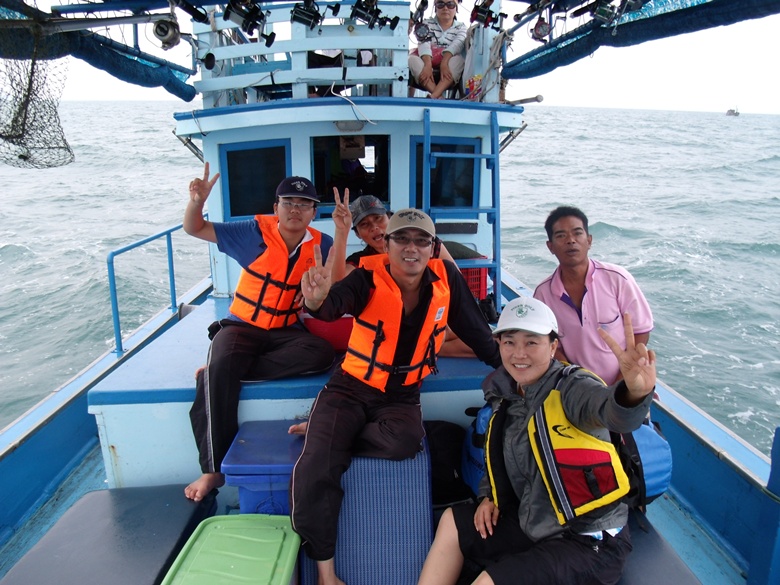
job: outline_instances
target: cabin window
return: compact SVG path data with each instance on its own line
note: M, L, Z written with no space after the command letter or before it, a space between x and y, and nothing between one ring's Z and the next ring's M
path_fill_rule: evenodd
M223 187L227 196L225 208L225 219L245 218L260 214L270 214L274 213L275 192L278 185L289 173L291 166L288 154L290 150L290 142L285 141L266 141L225 145L221 147L221 168L226 170L222 174Z
M351 201L362 195L374 195L387 204L389 195L389 156L390 138L385 135L363 135L348 134L336 136L322 136L312 138L312 156L314 171L314 182L318 192L323 195L323 202L333 203L333 187L337 188L341 194L348 187Z
M436 166L431 169L430 182L430 207L471 207L478 206L479 159L465 158L444 158L436 160ZM423 203L423 137L412 137L412 150L415 154L410 175L415 183L411 186L415 195L414 206L420 209L426 209ZM479 152L480 139L431 138L431 152L470 154Z

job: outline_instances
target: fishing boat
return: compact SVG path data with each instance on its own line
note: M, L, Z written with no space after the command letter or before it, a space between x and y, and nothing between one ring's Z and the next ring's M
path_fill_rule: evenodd
M735 109L729 109L726 111L726 115L729 116L739 116L739 113L738 108L733 108Z
M323 7L310 0L298 3L238 1L216 6L196 1L124 0L57 6L48 14L15 0L0 0L4 22L0 58L40 60L63 54L77 55L129 82L163 86L187 103L200 93L202 106L175 115L176 133L183 144L221 176L207 207L211 221L230 221L272 211L274 188L286 175L310 176L322 195L335 188L376 195L391 209L417 207L433 217L440 237L462 252L454 255L476 299L498 311L508 301L532 290L501 266L500 154L524 129L522 101L506 102L502 80L540 74L591 52L600 44L628 44L779 12L778 2L706 2L666 13L649 2L543 2L528 5L508 28L498 1L477 2L472 11L464 83L443 100L410 94L407 56L411 45L407 21L421 22L426 3L346 0ZM175 286L170 235L179 225L111 252L108 262L116 346L0 433L0 583L84 582L84 570L95 582L164 583L191 539L210 518L241 516L241 488L229 484L199 505L185 500L182 489L201 472L187 414L195 394L194 373L208 353L207 325L226 315L240 269L212 244L202 282L182 294ZM649 506L634 532L635 549L621 583L780 583L780 434L776 431L770 459L659 380L652 412L671 445L675 465L669 490ZM112 262L117 256L159 239L168 242L170 303L134 332L124 336ZM490 369L472 358L441 358L437 375L427 378L421 391L424 418L469 425L468 408L484 403L480 383ZM281 380L243 383L239 419L267 430L304 418L328 374ZM150 26L164 49L186 37L193 49L193 65L177 66L88 30L96 21L105 26ZM576 34L550 35L542 48L505 63L513 32L539 18L575 13L586 20ZM430 521L414 535L418 554L403 556L385 571L376 558L358 559L358 552L336 559L346 575L352 563L367 562L377 570L363 584L413 583L433 534ZM15 164L43 165L54 149L6 132ZM333 203L324 198L312 227L331 234ZM295 548L291 558L300 560L289 582L313 583L311 570ZM31 98L10 106L13 120L24 120ZM197 582L238 582L228 569ZM324 67L312 67L314 53L337 57ZM430 486L424 482L415 504L428 507ZM176 14L192 19L192 34L182 32ZM350 173L343 161L360 161L361 174ZM361 489L377 490L368 474ZM377 525L393 514L380 509ZM739 18L725 7L740 4ZM190 85L185 78L198 72L200 77ZM361 247L351 238L348 253Z

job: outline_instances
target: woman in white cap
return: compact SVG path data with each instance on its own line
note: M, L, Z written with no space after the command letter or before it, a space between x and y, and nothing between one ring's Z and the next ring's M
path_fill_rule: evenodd
M600 334L619 359L623 380L609 387L587 371L553 359L558 343L556 317L542 301L522 297L509 302L503 310L494 333L499 342L502 365L482 382L485 395L494 412L486 442L487 472L480 485L479 504L467 504L448 509L441 518L434 541L422 571L418 585L455 584L467 558L483 569L472 583L479 585L582 583L613 584L619 580L631 546L627 525L628 507L620 499L628 490L628 481L609 438L609 430L627 433L639 427L650 408L656 377L654 352L635 342L629 314L625 316L626 350L622 349L604 330Z

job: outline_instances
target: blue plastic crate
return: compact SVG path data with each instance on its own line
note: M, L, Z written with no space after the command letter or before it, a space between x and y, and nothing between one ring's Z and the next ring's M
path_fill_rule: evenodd
M280 421L250 421L242 424L222 464L221 470L225 475L227 485L237 486L239 491L239 506L241 514L254 514L289 515L289 483L293 467L301 453L304 440L303 436L287 434L287 429L296 421L288 420Z

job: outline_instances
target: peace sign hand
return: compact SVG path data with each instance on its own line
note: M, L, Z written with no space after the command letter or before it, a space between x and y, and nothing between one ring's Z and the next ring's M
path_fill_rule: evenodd
M345 188L343 201L341 198L338 190L335 186L333 189L336 205L334 210L332 216L336 230L346 233L352 228L352 216L349 207L349 189Z
M646 396L652 392L656 381L656 356L654 351L648 349L644 343L636 344L630 314L626 312L623 317L626 342L626 350L622 349L616 341L603 329L598 330L599 335L607 344L618 359L620 370L628 390L630 404L638 404Z
M202 206L207 199L214 185L221 174L218 173L209 181L209 163L206 161L204 168L204 174L202 179L198 178L193 179L189 185L189 193L191 201Z
M328 294L331 287L331 274L332 266L335 255L331 254L323 266L321 249L319 245L315 245L314 249L315 265L303 274L301 281L301 291L304 298L304 306L313 311L319 310Z

